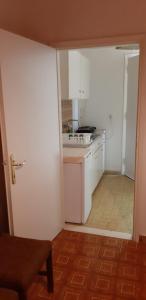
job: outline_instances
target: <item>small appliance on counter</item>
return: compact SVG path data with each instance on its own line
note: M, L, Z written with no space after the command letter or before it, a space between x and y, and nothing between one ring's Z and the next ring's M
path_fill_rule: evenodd
M63 145L67 147L85 147L89 146L92 142L92 133L63 133Z
M80 127L77 128L76 132L68 133L63 133L63 146L66 147L87 147L91 145L94 140L98 135L96 131L96 127L90 126L84 126Z
M76 131L78 133L95 133L96 129L96 127L90 126L83 126L79 127Z
M85 134L90 133L91 134L90 139L91 139L91 143L95 138L96 140L96 138L98 135L96 131L96 127L94 126L82 126L78 128L76 132L79 133Z

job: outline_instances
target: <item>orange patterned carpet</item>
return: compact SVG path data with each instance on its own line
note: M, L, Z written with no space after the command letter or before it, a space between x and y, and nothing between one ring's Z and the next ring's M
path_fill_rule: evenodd
M30 289L28 295L30 300L129 300L146 300L146 245L142 242L138 243L121 239L104 237L89 234L67 231L62 231L53 242L53 257L54 271L55 289L54 294L48 294L45 279L38 277Z

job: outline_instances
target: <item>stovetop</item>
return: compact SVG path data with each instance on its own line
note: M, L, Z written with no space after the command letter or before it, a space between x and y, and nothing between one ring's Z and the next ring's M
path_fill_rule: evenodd
M78 128L76 132L79 133L94 133L96 131L96 127L90 126L82 126Z

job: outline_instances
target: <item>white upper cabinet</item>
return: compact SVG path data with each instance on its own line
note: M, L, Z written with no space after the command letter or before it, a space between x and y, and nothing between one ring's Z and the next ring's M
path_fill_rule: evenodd
M68 51L68 75L67 73L68 79L68 86L69 84L68 93L68 97L69 99L80 98L80 79L81 75L80 64L80 53L78 51L74 51L74 50L72 51Z
M80 56L80 81L81 95L81 99L89 99L89 80L90 82L89 73L89 61L85 56L81 55Z
M70 51L62 50L64 51L60 51L60 69L61 89L61 96L62 100L77 99L88 99L89 97L89 63L88 59L84 56L77 50L68 50Z

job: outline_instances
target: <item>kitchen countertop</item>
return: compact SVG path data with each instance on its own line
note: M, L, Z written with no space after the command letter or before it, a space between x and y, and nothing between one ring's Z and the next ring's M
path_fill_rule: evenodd
M85 157L87 156L90 151L90 146L86 148L78 148L64 147L63 150L63 159L64 163L82 163Z
M84 159L88 154L91 150L91 147L99 140L101 140L102 135L98 136L97 137L89 146L85 148L75 147L63 147L63 162L66 163L81 163L85 160Z

